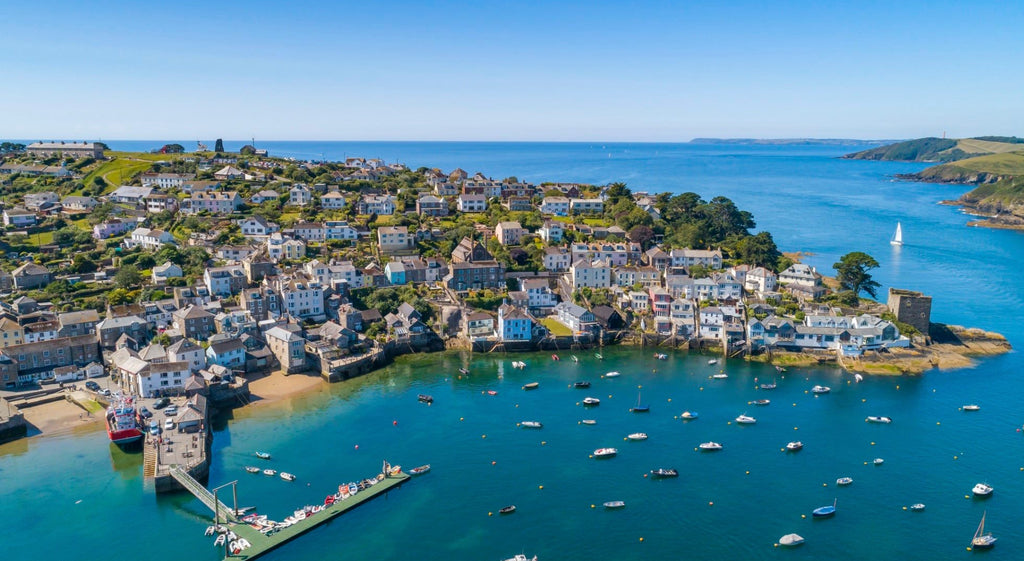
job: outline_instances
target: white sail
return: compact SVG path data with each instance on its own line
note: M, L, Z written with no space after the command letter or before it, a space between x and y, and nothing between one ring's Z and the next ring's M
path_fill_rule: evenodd
M898 221L896 230L893 238L890 244L899 246L903 244L902 232L901 223Z

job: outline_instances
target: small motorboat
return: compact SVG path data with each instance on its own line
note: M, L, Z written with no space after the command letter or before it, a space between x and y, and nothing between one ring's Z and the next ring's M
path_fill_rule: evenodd
M873 464L877 466L884 464L884 461L886 461L882 458L876 458L873 460Z
M668 357L667 354L660 353L656 353L655 355L654 353L654 358L658 360L667 360Z
M498 392L494 390L487 390L487 394L491 396L497 395Z
M888 417L884 416L869 416L866 418L866 422L887 424L891 423L892 419Z
M699 414L694 411L685 411L679 416L684 420L693 420L698 418Z
M587 397L582 400L582 403L586 406L595 406L600 405L600 399L593 397Z
M597 421L593 419L583 419L580 423L587 425L596 425Z
M826 394L830 392L831 388L827 386L816 385L812 387L811 392L815 394Z
M255 454L256 457L262 459L267 460L271 459L271 454L266 452L257 451Z
M628 439L634 441L640 441L648 439L648 435L646 433L638 432L636 433L632 433L627 436Z
M277 471L273 469L268 468L263 470L263 474L267 476L275 476L277 473Z
M984 530L985 520L987 512L984 512L980 523L971 541L971 547L979 549L987 549L994 546L997 538L993 536L991 532L986 533Z
M552 354L551 357L553 361L560 361L560 357L556 354Z
M736 422L740 424L754 424L758 421L754 418L745 414L742 414L735 419Z
M219 535L218 535L214 542L214 547L219 547L224 545L226 541L226 536L225 534L221 534Z
M790 547L798 546L804 543L804 538L798 534L793 533L782 536L779 540L779 545Z
M786 372L786 370L784 367L778 366L776 365L775 367L776 371L782 373L782 372Z
M659 468L657 469L651 470L651 475L655 478L665 478L678 477L678 472L676 469L668 468Z
M791 452L800 451L803 447L802 442L798 441L791 441L786 446L786 450Z
M603 505L606 509L617 509L625 507L625 502L620 500L612 501L604 502Z
M216 531L216 527L214 526L208 526L205 531L205 536L212 536Z
M962 407L963 411L976 411L980 410L980 406L976 404L969 404Z
M518 554L513 557L503 561L539 561L536 555L529 559L525 554Z
M616 371L612 371L605 374L604 377L609 378L618 377L621 375L620 372Z
M585 389L590 387L591 383L588 381L579 381L574 383L574 388L579 389Z
M708 366L709 365L714 365L718 363L718 360L716 359L711 359L707 361Z
M759 400L755 400L751 403L758 406L766 406L770 404L770 400L766 399L757 399Z
M613 457L617 455L617 448L598 448L593 453L594 458L608 458Z
M820 518L831 517L836 513L836 508L837 500L834 500L833 505L828 505L817 508L812 511L812 516Z
M431 466L428 464L416 467L409 470L409 475L418 475L426 473L431 470Z
M419 394L418 397L418 401L425 403L429 403L428 404L433 402L433 397L429 395L425 394Z
M519 424L523 428L534 428L539 429L543 427L542 423L537 421L523 421Z
M258 473L261 471L260 468L253 466L245 466L245 470L249 473Z
M280 476L283 480L290 481L294 481L297 477L293 474L285 472L280 472Z
M523 390L531 390L535 389L539 387L539 382L533 382L525 384L522 387Z
M722 450L723 447L722 444L715 442L704 442L699 445L699 449L703 451L715 451Z
M841 477L836 480L836 484L842 486L844 486L849 485L853 483L853 479L850 477Z
M603 355L600 353L595 353L595 358L599 360L603 360Z
M758 387L763 390L773 390L777 388L777 383L773 382L771 383L760 384Z
M514 505L509 505L499 509L499 514L508 514L512 513L516 511L516 506Z
M470 369L462 367L464 368L459 368L459 372L462 374L467 375L471 372L468 370Z
M975 496L985 497L990 496L994 491L993 487L985 483L978 483L973 487L972 492Z
M728 378L728 374L724 373L719 373L711 376L712 379L726 379Z
M579 361L578 357L577 357L574 355L571 356L571 357L574 363L578 363Z
M911 511L921 511L925 510L925 504L921 503L915 503L909 507Z

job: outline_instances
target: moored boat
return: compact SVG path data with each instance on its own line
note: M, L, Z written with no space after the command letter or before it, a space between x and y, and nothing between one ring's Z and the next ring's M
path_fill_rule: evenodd
M651 470L651 475L655 478L669 478L678 476L678 470L671 468L659 468Z
M881 465L884 463L884 459L882 458L876 458L873 460L873 464L877 466L880 465Z
M711 376L712 379L726 379L728 378L728 374L724 373L718 373Z
M598 448L593 453L594 458L607 458L614 457L617 453L617 448Z
M849 485L853 483L853 479L850 477L841 477L836 480L836 484L842 486L844 486Z
M647 433L638 432L636 433L632 433L627 436L628 439L634 441L640 441L649 439Z
M755 418L742 413L741 415L736 418L735 421L740 424L754 424L757 422Z
M829 517L833 516L836 512L837 499L834 499L833 505L828 505L817 508L812 511L812 516L820 518Z
M524 384L522 387L523 390L531 390L535 389L539 387L539 382L529 382L531 383Z
M812 387L811 392L817 394L826 394L830 392L831 388L827 386L816 385Z
M604 356L600 353L595 353L595 358L597 358L599 360L603 360Z
M786 372L786 370L784 367L778 366L776 364L775 368L777 372Z
M271 454L267 452L258 451L254 453L256 457L262 459L267 460L271 459Z
M120 446L126 446L139 441L144 435L140 426L132 398L115 394L106 413L106 426L109 440Z
M786 450L793 452L801 450L803 446L802 442L798 441L791 441L786 446Z
M770 400L766 399L757 399L759 400L755 400L751 403L758 406L766 406L770 404Z
M679 416L684 420L693 420L699 418L699 413L695 411L685 411Z
M571 355L573 356L571 357L574 363L578 363L579 361L578 357L575 356L575 355Z
M616 371L612 371L605 374L604 377L609 378L617 377L621 375L620 372Z
M866 422L887 424L891 423L892 419L888 417L884 416L869 416L866 418Z
M718 360L716 359L711 359L707 361L708 366L709 365L714 365L718 363Z
M967 404L969 405L965 405L961 408L965 411L976 411L980 410L980 406L976 404Z
M660 353L656 353L655 355L654 353L654 358L658 360L667 360L668 357L667 354Z
M464 368L459 368L459 372L462 374L467 375L471 372L468 370L470 369L462 367Z
M428 463L424 465L420 466L410 469L409 472L410 475L418 475L426 473L430 471L431 467Z
M625 507L625 502L620 500L612 501L604 502L603 505L606 509L617 509Z
M971 548L986 549L993 547L998 539L993 536L991 532L986 533L984 528L987 512L984 512L979 525L971 541Z
M297 478L296 477L295 475L287 472L282 472L281 471L280 476L283 480L289 481L293 481Z
M977 496L981 496L983 497L990 496L994 492L994 488L986 483L978 483L972 488L972 493Z
M574 388L579 389L585 389L590 387L591 383L588 381L578 381L574 383Z
M631 408L631 412L638 413L645 413L650 411L650 405L641 405L641 397L638 391L638 398L636 406Z
M536 555L532 558L528 558L525 554L518 554L513 557L503 561L538 561L538 557Z
M498 392L494 390L487 390L487 392L486 393L491 396L497 395Z
M509 505L499 509L499 514L508 514L512 513L516 511L516 506L514 505Z
M724 449L721 443L713 442L704 442L699 445L700 450L705 451L716 451Z
M921 503L915 503L909 507L911 511L923 511L925 508L925 504Z
M551 357L553 361L560 361L560 357L556 354L552 354Z
M587 425L596 425L597 421L593 419L583 419L580 423Z
M803 537L795 533L791 533L783 536L779 540L779 544L783 546L791 547L801 545L805 541Z
M434 401L433 400L432 396L425 394L419 394L418 397L418 401L425 403L431 403Z
M244 469L249 473L258 473L261 471L260 468L253 466L246 466Z
M595 406L600 405L600 399L593 397L587 397L582 400L583 404L587 406Z
M542 423L537 421L522 421L519 425L523 428L536 428L538 429L543 427Z
M766 390L772 390L777 388L777 383L773 381L772 383L765 383L758 385L759 389Z
M273 476L277 474L277 471L273 469L268 468L263 470L263 474L267 476Z

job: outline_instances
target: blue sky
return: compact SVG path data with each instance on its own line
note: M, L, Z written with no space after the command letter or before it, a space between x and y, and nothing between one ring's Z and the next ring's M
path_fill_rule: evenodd
M682 141L699 136L897 138L940 135L1024 134L1023 2L577 2L190 2L90 2L53 0L45 4L5 2L0 26L3 48L0 137L85 139L238 138L336 140L549 140Z

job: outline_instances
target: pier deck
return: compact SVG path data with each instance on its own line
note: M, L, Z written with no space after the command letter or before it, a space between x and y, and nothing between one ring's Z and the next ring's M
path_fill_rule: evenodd
M405 472L387 477L377 484L346 499L336 502L322 511L277 532L267 537L246 523L236 523L228 525L238 536L250 542L250 547L235 555L228 553L224 556L225 561L245 561L254 559L272 550L334 518L405 483L410 478Z

